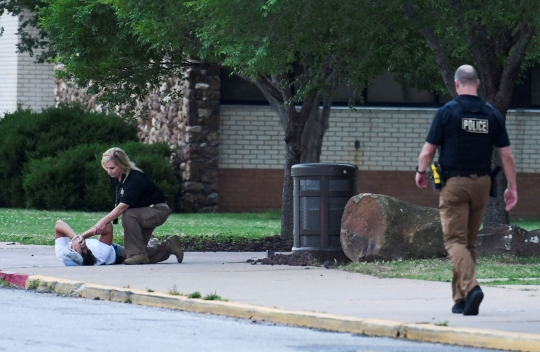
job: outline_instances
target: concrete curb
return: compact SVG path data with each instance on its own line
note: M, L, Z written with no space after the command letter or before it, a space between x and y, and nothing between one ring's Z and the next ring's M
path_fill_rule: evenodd
M127 288L118 288L102 285L79 282L51 277L20 274L0 270L0 278L12 285L32 290L51 292L81 297L89 299L97 299L187 311L191 312L212 314L245 319L258 320L336 332L359 334L369 336L400 338L415 341L514 351L540 352L540 335L482 329L462 328L454 328L424 324L403 323L395 321L372 319L366 319L328 314L298 311L292 311L240 303L219 301L208 301L161 293L156 293Z

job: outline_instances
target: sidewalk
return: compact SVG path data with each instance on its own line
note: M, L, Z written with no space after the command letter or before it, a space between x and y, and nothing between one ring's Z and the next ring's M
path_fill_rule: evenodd
M112 299L121 293L120 301L161 306L172 304L180 309L267 320L297 325L370 335L401 337L415 340L523 351L540 351L540 286L482 287L485 297L478 316L467 317L451 313L452 302L449 283L399 279L380 279L360 274L316 267L305 267L254 265L247 263L248 259L264 258L265 253L187 252L181 265L172 258L161 264L133 266L120 265L93 267L66 267L54 257L54 247L0 243L0 275L13 282L20 280L28 286L30 281L40 279L40 288L49 287L58 292L73 293L92 298ZM168 295L171 290L185 295L198 291L203 295L214 293L229 301L225 303L190 299ZM23 274L6 276L10 273Z

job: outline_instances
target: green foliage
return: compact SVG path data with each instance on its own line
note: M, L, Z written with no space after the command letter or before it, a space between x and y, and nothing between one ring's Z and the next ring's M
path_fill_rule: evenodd
M164 192L170 204L174 204L179 187L170 163L171 148L163 143L148 145L138 143L134 125L127 123L118 116L84 112L81 107L50 108L38 113L27 110L19 110L0 120L0 206L29 207L39 209L80 210L94 211L111 209L113 202L110 191L110 178L100 165L102 153L112 146L117 146L125 150L133 161L135 161Z
M149 90L158 86L164 77L178 76L185 65L186 59L183 52L173 50L169 47L156 47L141 38L125 20L119 18L114 8L105 2L89 0L49 0L46 5L39 8L40 20L40 28L46 30L51 49L56 53L54 60L64 65L64 69L56 72L57 77L72 80L80 87L88 87L88 94L99 94L96 100L108 107L113 108L121 104L126 111L130 112L136 110L136 101L140 101L148 94ZM179 18L179 22L185 21Z
M229 301L226 299L224 299L219 296L216 292L209 294L203 297L204 300L210 300L225 301Z
M347 271L362 273L383 278L400 278L450 282L452 278L452 264L447 258L435 258L433 259L421 259L401 260L353 263L341 268ZM540 279L540 257L520 257L499 255L501 256L488 256L478 258L477 268L476 272L477 278L483 282L495 284L518 284L522 285L531 284L538 284L538 279Z
M25 207L26 205L23 183L24 174L28 172L27 163L31 160L37 160L47 157L54 157L56 153L64 151L78 145L91 143L98 144L114 145L137 140L135 126L127 123L117 116L85 112L81 106L71 106L73 107L49 108L38 113L28 110L18 110L12 113L8 113L0 122L0 206Z
M31 281L30 281L27 286L27 289L32 290L36 290L39 286L40 283L38 279L36 279Z
M41 159L33 159L28 164L24 178L23 186L28 207L36 209L82 210L96 211L111 208L113 204L110 193L110 178L100 166L101 154L104 150L108 149L106 145L93 144L91 145L82 145L58 153L53 157L49 156Z
M102 153L110 147L99 143L90 145L82 145L59 153L55 156L30 161L27 168L29 172L25 174L23 187L25 192L28 207L39 209L77 210L95 211L110 209L114 206L110 191L110 178L100 165ZM137 165L160 187L167 197L169 204L175 204L175 200L179 187L169 161L171 151L167 144L161 143L150 145L146 145L135 142L117 145L124 150L134 162L140 161Z
M232 244L242 242L246 244L273 238L279 238L280 219L276 212L270 213L211 213L207 214L193 213L173 213L163 225L155 229L154 235L159 238L164 238L175 234L179 236L186 251L192 251L215 247L215 245L221 243ZM107 213L103 212L58 211L0 208L0 242L18 242L24 244L54 245L54 238L52 234L56 220L61 219L68 223L77 233L83 232L92 226ZM115 225L114 230L114 243L123 244L123 234L121 225Z
M497 1L483 0L468 2L450 2L442 0L431 1L417 0L393 0L386 2L392 6L401 8L408 19L407 28L422 34L424 47L428 43L432 52L427 63L438 68L440 74L444 79L448 93L455 95L453 73L457 67L465 63L471 64L477 68L481 80L485 98L505 115L509 105L513 86L528 67L538 62L540 58L540 43L535 35L540 25L540 3L534 0L512 1ZM424 82L432 77L421 78L413 73L416 67L405 61L397 64L406 72Z
M19 25L17 34L21 37L17 45L18 52L28 52L32 58L34 55L34 50L38 48L45 49L36 57L36 61L43 63L55 55L49 49L49 43L47 39L47 35L45 31L37 26L38 20L38 16L34 9L46 6L46 1L38 0L4 0L0 2L0 15L11 15L19 17ZM3 29L0 22L0 35L1 37Z
M202 296L200 292L198 291L196 291L187 295L188 298L196 299L197 298L201 298Z

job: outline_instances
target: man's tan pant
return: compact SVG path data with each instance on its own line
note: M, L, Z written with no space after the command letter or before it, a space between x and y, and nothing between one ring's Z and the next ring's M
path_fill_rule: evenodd
M485 208L489 200L489 192L491 183L490 176L453 177L448 179L440 194L439 206L445 246L453 266L452 294L455 304L465 299L468 292L478 285L476 278L477 242L477 236L482 220Z
M166 203L160 203L152 207L134 208L128 208L122 215L122 224L124 231L124 247L125 259L135 255L147 253L150 263L154 263L167 260L171 254L170 245L165 242L161 242L156 246L147 247L150 239L155 228L163 224L167 219L170 214L170 209Z

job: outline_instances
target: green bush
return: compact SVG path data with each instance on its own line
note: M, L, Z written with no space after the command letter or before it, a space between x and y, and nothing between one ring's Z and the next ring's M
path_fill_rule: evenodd
M28 207L37 209L76 210L84 210L95 211L111 209L112 204L110 192L110 176L100 167L101 154L109 147L99 144L83 145L60 152L55 156L30 161L25 169L23 186Z
M23 172L26 164L31 160L36 160L54 156L59 152L70 149L78 145L93 143L108 145L114 145L133 141L137 141L136 128L133 124L128 124L118 116L85 112L81 106L71 106L67 107L45 109L41 112L20 109L15 112L6 114L4 118L0 120L0 206L7 207L26 207L25 192L23 188Z
M25 110L19 110L0 121L0 206L9 207L29 207L39 209L102 211L111 210L114 205L110 190L110 178L101 165L102 153L112 147L121 147L130 157L164 192L169 203L173 207L180 187L170 164L171 148L164 143L146 145L137 142L135 127L116 116L83 112L80 107L65 107L60 109L47 109L40 114Z
M37 209L62 210L107 211L114 207L114 201L111 194L110 177L101 165L102 153L111 147L110 145L93 144L89 145L82 145L59 153L54 157L50 157L29 161L24 178L24 188L28 207ZM169 159L171 152L170 147L162 142L152 145L146 145L134 142L121 145L114 145L123 149L138 166L163 190L171 207L175 204L175 198L179 189L178 182L174 175Z

